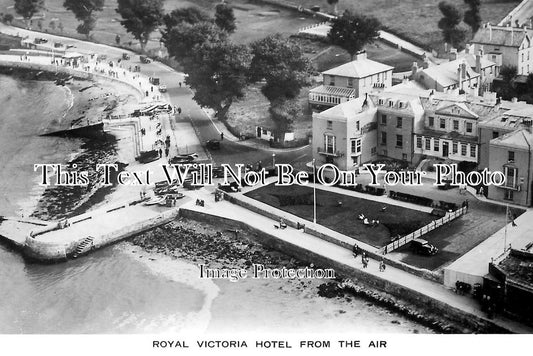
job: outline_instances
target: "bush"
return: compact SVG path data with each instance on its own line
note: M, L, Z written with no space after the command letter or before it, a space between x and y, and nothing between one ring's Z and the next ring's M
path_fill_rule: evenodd
M4 23L11 24L14 19L14 16L11 14L4 14L2 18L2 20Z

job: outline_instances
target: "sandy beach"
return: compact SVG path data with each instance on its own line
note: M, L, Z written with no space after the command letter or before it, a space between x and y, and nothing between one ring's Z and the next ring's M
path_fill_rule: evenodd
M408 319L386 308L380 307L365 299L342 293L332 298L321 297L318 293L320 285L337 281L318 279L257 279L248 278L233 282L226 280L208 280L217 286L218 291L212 301L214 287L206 298L212 306L210 320L205 331L211 333L268 333L273 331L291 333L309 332L314 333L327 332L351 332L370 333L374 332L387 333L432 333L432 330ZM268 268L297 268L312 267L279 252L267 249L250 239L245 232L240 232L235 239L235 233L222 226L217 226L184 219L181 219L135 237L130 241L133 245L130 251L156 270L159 263L166 264L171 271L173 263L176 273L185 260L191 268L195 268L197 275L197 283L206 283L205 279L199 278L199 264L204 264L211 268L241 268L248 269L253 264L262 264Z

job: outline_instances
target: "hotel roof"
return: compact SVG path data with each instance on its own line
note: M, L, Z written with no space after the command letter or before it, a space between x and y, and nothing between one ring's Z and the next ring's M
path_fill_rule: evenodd
M443 63L435 66L431 66L427 68L420 71L424 75L431 78L443 87L448 87L459 84L458 77L458 69L462 63L466 63L466 78L463 79L466 80L480 76L476 73L465 60L461 58L456 60Z
M328 75L347 77L358 78L363 78L380 73L393 70L395 68L369 59L364 55L358 55L358 59L328 70L322 73Z

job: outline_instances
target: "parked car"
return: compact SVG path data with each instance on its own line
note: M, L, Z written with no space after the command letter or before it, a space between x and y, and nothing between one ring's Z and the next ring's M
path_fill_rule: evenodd
M438 249L427 241L423 239L415 239L411 241L411 248L418 254L431 256L436 254L438 251Z
M167 92L167 86L163 84L162 83L159 87L159 91L162 93Z
M206 146L208 149L215 150L219 150L221 146L220 141L215 139L211 139L206 142Z
M151 59L148 57L144 55L141 55L140 58L141 63L142 63L146 64L151 63Z
M130 55L127 53L122 53L122 59L124 60L128 60L130 59Z
M191 154L187 155L181 155L175 156L169 159L169 164L181 164L190 163L194 162L197 157L198 159L198 155L196 154Z

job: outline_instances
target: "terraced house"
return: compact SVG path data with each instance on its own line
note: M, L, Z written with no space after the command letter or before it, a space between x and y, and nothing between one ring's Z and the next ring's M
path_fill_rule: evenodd
M386 89L392 86L392 75L393 67L368 59L365 51L356 55L356 59L350 62L323 72L323 84L309 91L309 104L311 108L318 111L322 111L326 109L364 95L373 91Z

